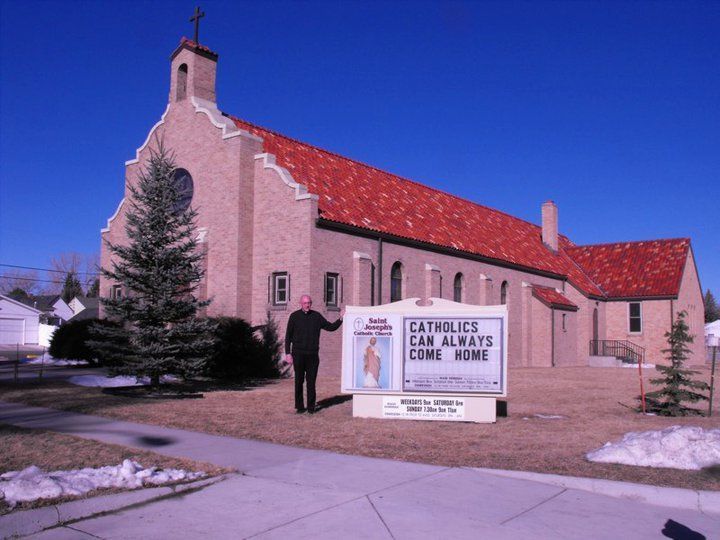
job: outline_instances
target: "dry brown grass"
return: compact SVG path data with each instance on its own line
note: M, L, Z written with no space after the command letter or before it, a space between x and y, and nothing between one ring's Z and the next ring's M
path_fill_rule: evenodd
M145 467L174 468L192 471L205 471L210 477L229 471L209 463L169 457L142 450L133 449L113 444L109 444L42 430L22 428L0 424L0 439L2 443L2 451L0 455L0 474L10 471L21 470L34 464L44 471L70 470L88 467L93 468L119 464L125 459L135 460ZM93 491L82 497L67 497L20 503L16 508L25 509L54 504L72 499L90 497L95 495L123 491L119 489L106 489ZM0 501L0 515L9 509Z
M284 380L245 390L206 392L203 400L176 400L156 401L109 396L96 389L78 387L61 383L0 387L0 399L100 415L114 418L339 452L443 465L500 468L609 479L697 489L720 490L720 477L716 470L685 471L593 463L586 461L585 454L609 441L619 440L626 432L661 429L674 425L692 425L707 428L720 428L720 409L716 404L713 418L667 418L638 415L620 404L634 405L638 389L637 373L634 369L592 368L520 368L509 370L508 417L491 424L366 419L352 418L352 403L347 401L324 409L314 416L294 414L292 381ZM339 394L339 379L324 378L319 381L319 399L330 398ZM540 419L533 416L537 413L563 415L563 419ZM709 369L701 368L702 378L709 379Z

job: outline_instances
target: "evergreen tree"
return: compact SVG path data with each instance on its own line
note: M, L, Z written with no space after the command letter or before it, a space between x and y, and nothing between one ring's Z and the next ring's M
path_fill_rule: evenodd
M63 287L61 294L61 298L67 303L71 301L75 296L82 296L83 294L82 287L74 272L69 270L66 275L64 282Z
M709 391L709 387L705 382L692 380L692 376L700 372L682 368L690 350L687 345L694 341L694 337L688 333L689 329L685 321L686 311L678 313L670 331L665 333L667 340L668 348L663 350L670 362L670 365L657 365L656 369L664 376L650 381L654 385L664 385L661 389L646 394L646 411L665 416L680 416L703 415L701 411L684 405L683 402L689 402L694 403L709 398L697 391Z
M263 354L268 366L267 376L275 377L283 372L282 353L283 344L279 336L278 326L271 312L267 310L265 323L261 328L261 339Z
M99 278L95 278L91 283L86 292L86 297L93 298L95 298L99 296L99 285L100 283Z
M704 297L705 311L705 323L713 322L720 319L720 307L711 291L707 289Z
M92 345L101 355L117 365L113 373L140 376L149 376L153 385L158 387L161 375L172 373L188 379L202 371L213 345L212 332L213 324L206 319L197 319L198 310L208 305L210 301L199 301L194 294L203 274L194 236L196 213L193 209L178 210L182 200L173 180L175 167L172 158L161 142L156 140L157 150L151 149L146 169L138 175L137 187L130 186L129 208L126 215L127 223L125 229L129 241L127 245L105 244L116 259L111 268L100 269L106 278L122 285L122 298L101 298L107 317L123 324L117 328L96 326Z
M8 297L25 304L32 307L33 300L31 295L25 290L19 287L15 287L15 288L5 295Z

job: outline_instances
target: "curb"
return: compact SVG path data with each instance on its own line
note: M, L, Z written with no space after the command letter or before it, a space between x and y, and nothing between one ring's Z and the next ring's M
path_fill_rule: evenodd
M592 478L576 477L530 472L483 468L472 468L473 470L498 476L522 479L550 484L565 488L581 490L618 498L623 498L659 506L686 509L700 512L709 515L716 515L720 517L720 492L656 486Z
M223 475L172 486L163 486L141 489L71 501L56 505L10 513L0 517L0 537L4 539L31 535L52 528L103 514L114 512L192 491L223 481L235 473L230 473Z

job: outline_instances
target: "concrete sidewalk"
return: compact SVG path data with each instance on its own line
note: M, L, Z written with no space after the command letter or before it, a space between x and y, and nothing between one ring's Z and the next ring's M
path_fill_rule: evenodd
M603 481L503 471L442 467L346 455L125 422L10 403L0 402L0 423L52 430L92 439L146 449L166 455L196 459L238 469L238 474L180 489L160 488L123 493L84 501L90 510L79 511L80 501L49 509L15 512L0 518L0 535L34 532L53 525L33 538L188 538L198 536L214 538L493 538L504 539L549 538L664 538L661 532L669 519L709 538L720 538L720 494ZM620 497L604 495L603 491L624 495Z

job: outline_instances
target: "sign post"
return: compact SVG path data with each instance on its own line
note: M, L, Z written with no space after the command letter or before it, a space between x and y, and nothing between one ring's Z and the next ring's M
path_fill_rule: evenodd
M507 306L474 306L431 297L429 306L417 306L418 299L414 298L390 304L369 307L347 306L343 328L343 355L342 392L353 394L353 414L360 417L485 422L494 422L496 418L496 398L507 396Z

